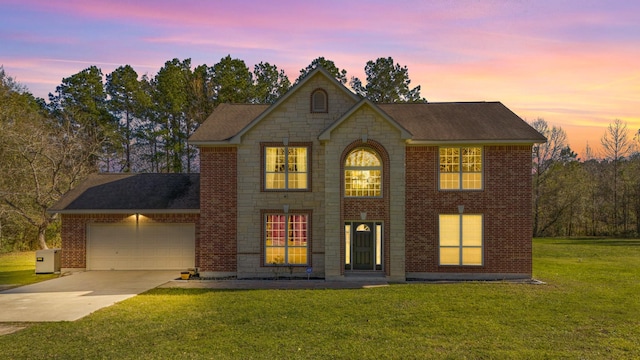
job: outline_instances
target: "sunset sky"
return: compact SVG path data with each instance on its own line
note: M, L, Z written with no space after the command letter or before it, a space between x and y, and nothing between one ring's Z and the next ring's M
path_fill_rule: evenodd
M626 122L631 135L640 129L640 2L625 0L606 1L518 0L453 1L395 0L266 1L262 0L207 1L129 0L94 1L84 0L0 0L0 62L7 74L26 86L36 96L46 99L65 78L95 64L106 75L119 66L129 64L140 74L154 75L167 60L191 58L194 65L206 64L211 66L227 55L244 60L249 68L262 61L277 65L293 81L312 60L320 56L334 61L336 66L365 81L364 68L367 61L390 56L399 64L408 67L412 86L421 85L421 95L431 102L468 101L500 101L528 122L540 117L567 131L570 147L582 155L587 144L597 151L606 128L616 118Z

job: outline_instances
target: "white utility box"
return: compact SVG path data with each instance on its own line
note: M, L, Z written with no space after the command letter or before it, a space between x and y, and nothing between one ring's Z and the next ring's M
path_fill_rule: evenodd
M36 265L35 270L36 274L45 273L56 273L60 272L61 266L61 249L47 249L43 250L36 250Z

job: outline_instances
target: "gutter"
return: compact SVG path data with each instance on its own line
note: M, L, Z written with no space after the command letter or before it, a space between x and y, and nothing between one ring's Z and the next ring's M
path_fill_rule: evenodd
M68 214L78 214L82 215L97 214L199 214L201 210L197 209L72 209L64 210L48 209L46 213L55 214L59 214L63 215Z

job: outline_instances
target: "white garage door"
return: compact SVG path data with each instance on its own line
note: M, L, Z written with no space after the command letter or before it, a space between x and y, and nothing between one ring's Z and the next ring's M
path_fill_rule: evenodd
M87 270L182 270L195 266L195 224L182 224L156 223L135 225L136 224L89 224L87 228Z

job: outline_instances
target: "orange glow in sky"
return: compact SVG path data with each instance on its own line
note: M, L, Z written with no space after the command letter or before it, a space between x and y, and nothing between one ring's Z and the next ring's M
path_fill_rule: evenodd
M0 15L0 62L7 74L26 86L36 96L47 99L63 79L92 65L99 66L105 75L122 65L131 65L138 73L153 76L167 60L191 58L194 66L205 64L211 66L227 55L244 60L250 69L259 62L268 62L285 71L292 82L313 59L321 56L334 61L336 66L365 81L364 68L367 61L390 56L399 64L408 67L413 86L421 85L421 95L431 101L500 101L528 122L541 117L566 131L571 148L582 156L587 144L597 152L606 127L617 118L626 121L631 137L640 127L640 2L617 0L602 1L580 0L553 1L463 0L459 1L385 0L265 1L259 0L215 1L123 0L101 1L75 0L56 2L41 0L4 0Z

